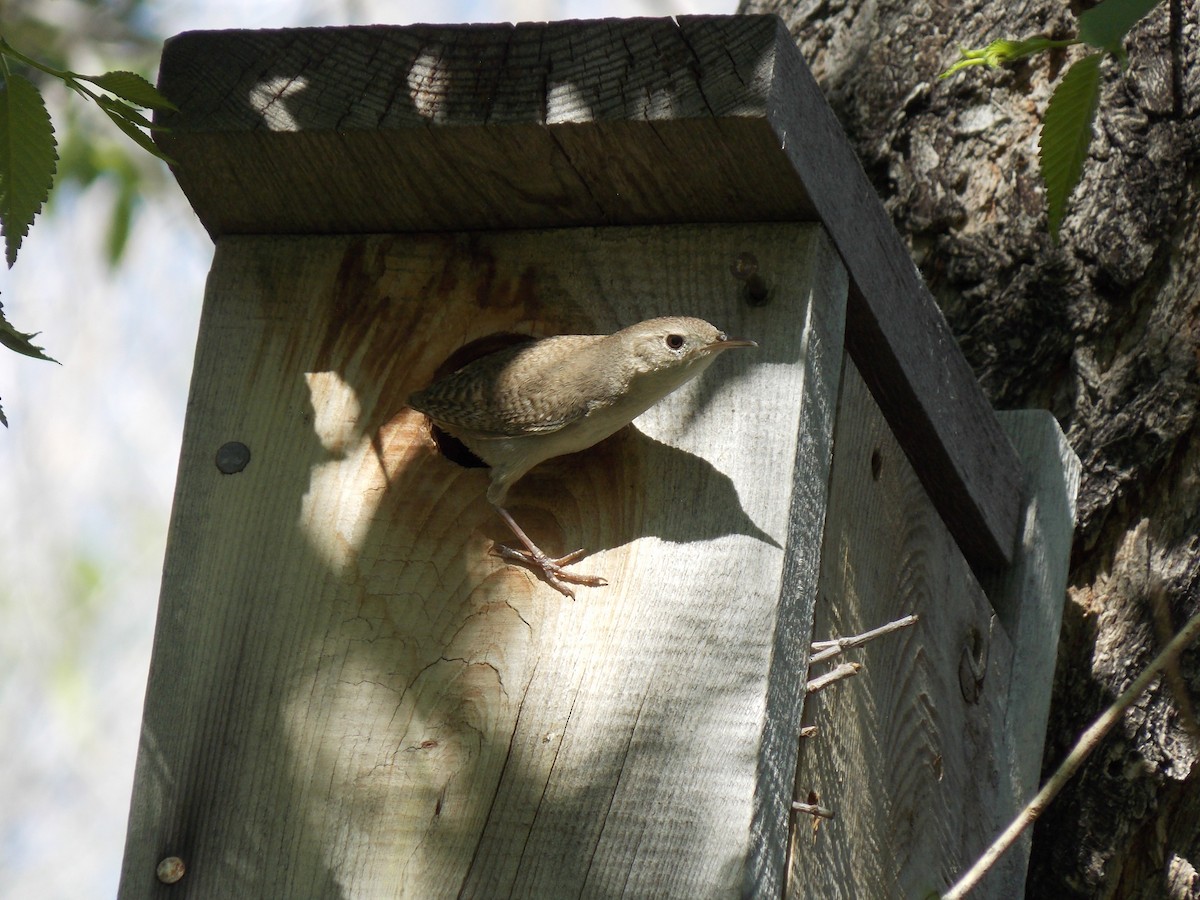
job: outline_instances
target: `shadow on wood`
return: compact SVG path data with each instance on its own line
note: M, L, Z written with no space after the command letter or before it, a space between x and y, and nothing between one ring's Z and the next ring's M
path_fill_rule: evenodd
M789 820L818 576L826 580L820 621L875 625L896 595L927 613L923 631L891 641L826 743L800 773L852 778L844 816L813 839L823 876L860 867L908 892L942 884L1009 799L1021 794L1040 745L1045 688L1004 674L1013 666L1047 679L1061 594L1063 508L1040 520L1033 509L1055 477L1072 490L1066 457L1024 469L781 21L775 17L733 16L515 26L318 29L180 35L166 47L161 86L180 107L154 135L179 164L176 175L217 244L197 350L122 877L123 900L156 895L155 864L170 853L185 859L188 896L780 896L821 882L786 878ZM407 400L458 347L495 333L597 333L668 313L698 315L761 346L726 357L606 444L535 470L512 494L520 517L549 549L590 548L580 566L611 581L572 602L487 551L506 531L483 497L486 475L445 461ZM834 503L829 503L833 419L857 403L867 414L840 434ZM222 475L213 458L230 441L250 448L248 467ZM1045 423L1025 454L1063 449ZM862 374L839 396L846 351ZM998 619L971 573L988 575Z
M159 857L184 857L195 896L280 892L299 897L401 892L420 897L687 892L781 873L794 747L787 721L798 721L803 674L778 647L803 648L811 594L784 573L814 571L825 478L832 402L845 278L818 228L726 226L464 236L222 239L210 279L184 445L122 893L141 897ZM495 331L606 331L654 313L694 312L738 333L764 336L764 353L725 359L606 444L536 469L513 493L514 504L541 541L593 549L580 568L604 574L611 586L583 591L575 604L487 551L505 529L483 497L486 474L444 460L430 438L427 420L402 404L458 345ZM748 308L728 263L749 246L779 283L777 303ZM238 475L221 475L212 454L229 439L250 447L251 463ZM642 260L665 260L651 277Z

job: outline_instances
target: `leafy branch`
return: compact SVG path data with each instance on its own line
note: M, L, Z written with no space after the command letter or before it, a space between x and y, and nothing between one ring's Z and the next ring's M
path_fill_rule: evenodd
M1131 684L1084 732L1058 768L1003 832L998 836L982 855L941 898L941 900L963 900L1000 858L1037 819L1127 711L1161 675L1178 674L1178 658L1200 635L1200 614L1193 616ZM1181 695L1178 702L1186 710L1187 695Z
M1056 242L1069 198L1080 179L1092 136L1100 89L1100 64L1105 56L1112 55L1124 68L1127 58L1123 43L1130 29L1163 0L1105 0L1079 16L1077 37L1059 40L1039 36L1020 40L998 40L978 49L960 48L960 59L938 77L947 78L969 67L982 65L993 68L1009 64L1036 53L1083 44L1096 49L1071 65L1053 93L1045 112L1039 144L1040 169L1046 189L1048 230Z
M56 171L57 145L53 125L38 85L15 70L14 63L56 79L81 96L95 103L123 133L145 150L168 163L174 162L157 148L145 130L163 130L140 111L177 109L145 78L130 71L111 71L94 77L51 66L23 54L0 35L0 232L4 237L6 262L11 269L25 237L49 195ZM38 359L53 361L43 350L30 342L35 335L16 330L7 320L0 305L0 343L11 350ZM0 408L0 424L8 423Z

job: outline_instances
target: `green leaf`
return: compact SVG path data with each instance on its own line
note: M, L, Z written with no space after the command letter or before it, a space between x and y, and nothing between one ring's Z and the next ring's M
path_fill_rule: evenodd
M134 125L151 130L170 130L162 126L157 125L143 115L136 108L118 100L103 96L96 97L96 103L103 108L125 119Z
M137 112L117 101L100 98L98 102L101 108L120 129L146 151L169 164L174 165L175 161L159 149L147 134L134 124L123 111L127 111L136 116Z
M1120 53L1123 40L1131 28L1142 18L1161 2L1161 0L1106 0L1083 13L1079 18L1079 38L1089 45L1116 53Z
M0 306L0 344L18 353L34 358L54 362L58 362L44 353L43 349L32 344L31 340L37 333L28 334L17 331L7 320L3 312L4 307Z
M136 182L128 179L123 179L116 199L114 203L106 241L106 252L109 265L114 267L122 257L130 232L134 205L137 199Z
M168 100L147 80L134 72L124 71L112 71L99 76L89 76L75 75L79 80L86 81L138 107L166 111L177 111L177 107Z
M1008 64L1035 53L1050 49L1070 46L1079 42L1074 40L1053 40L1041 35L1022 40L998 39L982 48L960 48L960 59L948 69L940 74L938 78L946 78L969 66L984 65L993 68Z
M1046 188L1049 232L1057 241L1059 227L1066 211L1068 198L1079 181L1093 131L1093 122L1099 99L1100 65L1104 54L1095 53L1082 58L1071 66L1054 92L1046 109L1039 144L1040 167Z
M7 263L12 267L23 239L48 196L55 171L56 154L54 133L50 118L38 89L24 77L6 72L0 78L0 198L0 228L5 238Z

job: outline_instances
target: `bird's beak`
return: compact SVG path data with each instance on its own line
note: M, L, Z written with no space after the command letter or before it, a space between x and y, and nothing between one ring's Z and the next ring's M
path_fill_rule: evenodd
M720 350L736 348L757 348L758 344L752 340L736 338L730 338L723 334L718 334L718 338L711 346L711 348Z

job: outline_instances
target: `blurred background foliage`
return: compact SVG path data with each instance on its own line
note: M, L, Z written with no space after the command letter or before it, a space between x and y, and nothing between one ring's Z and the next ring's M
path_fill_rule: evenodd
M153 81L163 38L152 31L144 0L5 0L0 6L4 39L22 52L59 69L95 74L116 69L133 71ZM73 96L55 79L29 67L21 67L20 72L36 84L49 104L58 142L59 163L55 184L44 212L53 215L58 191L69 186L85 188L102 178L111 184L105 241L105 257L110 266L116 266L127 247L133 217L146 197L162 193L169 183L168 171L129 142L99 110Z

